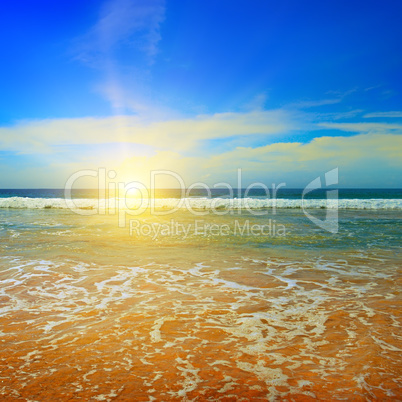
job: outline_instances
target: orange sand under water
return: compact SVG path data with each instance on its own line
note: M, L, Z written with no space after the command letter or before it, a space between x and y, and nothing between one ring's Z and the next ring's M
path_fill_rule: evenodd
M61 236L48 237L44 232L36 234L36 240L25 253L23 234L14 241L13 250L18 256L4 255L0 257L0 391L2 401L22 400L39 401L75 400L122 401L215 401L284 400L288 401L331 400L363 401L368 400L402 400L401 366L401 305L399 293L401 282L400 258L379 259L367 253L364 257L350 251L306 258L300 253L278 255L255 249L216 248L211 245L165 244L159 248L144 244L141 253L116 248L116 243L105 242L107 237L76 231L74 239ZM111 243L117 255L114 264L106 258Z
M3 285L2 306L9 307L9 312L1 316L1 400L25 399L34 400L256 400L260 399L303 400L364 400L369 399L394 400L402 396L400 380L400 315L397 300L398 272L394 276L375 278L368 272L358 278L350 273L351 266L345 264L313 266L292 263L244 260L236 262L201 264L185 269L178 266L149 264L142 267L77 266L71 262L59 265L44 262L19 266L20 273ZM9 267L17 266L19 261L9 260ZM2 279L9 271L2 271Z

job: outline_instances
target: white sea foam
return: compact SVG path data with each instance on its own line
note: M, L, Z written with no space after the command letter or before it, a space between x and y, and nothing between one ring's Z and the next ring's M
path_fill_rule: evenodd
M235 400L240 385L247 379L246 390L264 391L266 400L284 400L295 394L313 396L309 390L311 379L317 383L317 389L324 384L332 385L328 378L355 363L355 356L365 350L371 351L358 368L365 376L367 393L380 388L389 395L400 392L400 387L393 382L398 367L400 352L396 303L383 304L389 294L397 294L397 272L396 263L383 267L392 279L375 276L382 268L354 260L327 260L323 257L311 260L267 259L265 254L263 259L235 257L224 264L212 259L187 265L179 263L161 264L148 259L129 266L102 265L66 260L60 262L1 256L0 297L4 306L0 311L4 331L0 336L5 348L4 356L14 358L13 374L17 380L8 387L13 390L24 384L60 371L60 364L67 364L74 370L74 384L67 377L68 387L87 390L91 400L113 400L125 389L115 382L120 378L128 384L132 381L147 393L155 394L155 400L196 400L196 395L222 394ZM368 380L379 371L369 363L375 353L384 369L374 385ZM261 283L260 273L266 274L264 283L271 286L262 288L243 285L245 278L254 279L250 284ZM355 390L347 385L333 399L342 399L345 392L352 396ZM27 344L25 335L35 333L35 342ZM385 321L392 330L380 331ZM169 369L169 383L163 380ZM334 339L339 339L339 347L333 346ZM78 274L84 269L86 277ZM38 281L38 273L45 277Z
M78 210L114 209L115 206L122 209L129 208L135 209L140 208L151 208L151 203L153 208L166 210L173 209L214 210L219 211L227 209L232 210L242 209L243 210L253 210L269 208L288 209L295 209L299 208L312 209L360 209L373 210L402 210L402 199L341 199L337 200L317 199L310 199L306 200L296 199L277 199L247 198L239 199L235 198L231 199L225 198L187 198L179 199L175 198L147 199L138 199L132 198L127 200L119 199L77 199L73 200L74 206ZM0 208L19 209L70 209L69 205L64 198L39 198L17 197L10 197L8 198L0 198Z

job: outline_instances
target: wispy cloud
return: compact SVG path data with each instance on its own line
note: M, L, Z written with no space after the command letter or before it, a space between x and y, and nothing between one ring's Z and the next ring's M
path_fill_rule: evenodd
M368 133L395 133L402 134L402 124L373 123L335 123L329 122L331 123L319 123L318 126L329 129L335 129L347 132Z
M99 20L83 35L75 40L75 59L92 68L99 70L101 74L100 82L95 85L94 89L110 103L114 114L125 113L126 111L137 112L141 111L142 99L141 93L146 92L141 87L150 67L154 62L158 51L158 44L161 39L160 26L164 19L165 9L164 0L109 0L102 5Z
M266 102L267 102L268 96L266 92L265 92L258 94L249 102L245 105L244 109L246 110L250 110L254 111L259 110L264 110Z
M342 99L358 91L359 89L356 87L345 91L337 90L332 90L325 92L328 94L335 95L340 98Z
M402 118L402 111L391 111L389 112L378 112L365 114L363 117L366 118Z
M318 107L326 105L330 105L340 103L342 100L342 98L328 98L330 99L314 100L304 100L292 103L287 106L300 109Z
M160 25L164 18L165 9L163 0L108 0L101 9L100 17L96 24L85 34L81 37L77 39L77 51L79 59L85 62L89 62L91 66L95 67L97 63L104 63L106 59L116 57L115 53L120 47L127 46L133 50L138 50L148 57L148 62L152 62L157 52L157 45L161 38L160 33Z
M318 100L305 99L291 104L289 106L301 109L311 108L324 106L336 104L342 102L345 98L354 93L359 89L354 88L346 91L327 91L326 94L331 96L329 98Z

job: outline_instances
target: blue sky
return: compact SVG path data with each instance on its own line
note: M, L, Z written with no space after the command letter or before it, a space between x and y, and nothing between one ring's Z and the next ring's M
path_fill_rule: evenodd
M62 187L70 175L78 170L104 168L116 170L119 180L146 180L152 169L170 169L182 175L187 184L199 180L212 184L223 180L231 183L238 168L242 168L247 181L286 182L289 187L302 187L328 169L339 167L340 187L402 187L402 115L401 92L402 51L401 2L393 1L168 1L151 0L63 1L26 0L18 2L2 2L0 14L0 46L2 58L0 65L0 187Z

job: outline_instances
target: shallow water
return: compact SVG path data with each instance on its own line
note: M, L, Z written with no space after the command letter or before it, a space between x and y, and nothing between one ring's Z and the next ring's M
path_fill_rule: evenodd
M59 210L0 210L0 393L3 399L46 400L240 400L402 400L401 373L401 256L400 251L401 211L343 211L340 216L340 232L332 234L316 227L299 211L280 210L275 216L257 216L250 214L195 217L185 211L162 217L147 215L130 218L140 223L118 227L116 216L82 216ZM235 232L236 219L239 225L267 225L265 233ZM171 232L159 233L132 230L146 226L171 225ZM211 230L212 225L229 225L228 235ZM174 229L176 223L190 228L187 234ZM204 230L194 231L195 219L203 221L198 225ZM281 224L286 234L278 231Z

